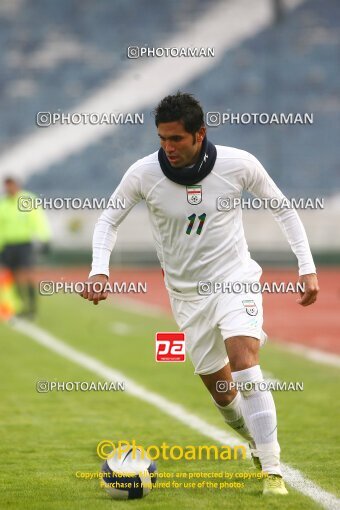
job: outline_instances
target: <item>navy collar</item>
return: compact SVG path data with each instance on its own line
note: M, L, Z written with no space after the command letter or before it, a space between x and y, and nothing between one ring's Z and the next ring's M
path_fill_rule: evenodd
M196 184L205 178L212 170L216 160L217 154L216 147L205 137L202 143L202 146L198 160L192 167L186 167L176 168L172 167L164 151L161 147L158 152L158 160L164 175L172 181L179 184L186 185L192 185Z

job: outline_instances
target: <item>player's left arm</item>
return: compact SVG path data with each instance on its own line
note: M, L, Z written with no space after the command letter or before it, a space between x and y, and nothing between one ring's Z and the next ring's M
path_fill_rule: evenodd
M294 208L284 206L270 209L276 220L279 224L292 249L298 260L299 272L299 282L304 285L304 290L300 292L300 297L297 301L300 305L305 306L313 304L316 300L319 289L315 266L305 229L297 212ZM275 199L280 203L287 204L287 199L271 178L258 160L253 156L249 154L250 158L246 163L246 170L245 189L261 199L267 199L267 204L271 199Z

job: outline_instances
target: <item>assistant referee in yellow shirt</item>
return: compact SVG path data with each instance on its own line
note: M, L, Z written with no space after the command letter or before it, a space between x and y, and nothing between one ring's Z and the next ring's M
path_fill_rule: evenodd
M46 248L51 237L50 230L44 211L40 208L33 207L29 210L22 210L20 207L20 200L23 197L32 199L32 205L34 202L35 195L25 190L21 189L19 182L15 179L11 177L7 177L4 181L5 196L0 199L0 259L3 265L12 271L14 278L22 303L22 310L20 315L31 319L35 317L37 309L36 302L37 291L33 273L35 262L33 241L39 241Z

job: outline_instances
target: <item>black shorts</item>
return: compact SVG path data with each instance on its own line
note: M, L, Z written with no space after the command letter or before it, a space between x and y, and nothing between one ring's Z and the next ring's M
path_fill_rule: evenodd
M33 244L29 242L24 243L12 244L5 245L1 254L1 261L3 265L11 270L15 270L23 268L31 268L34 264L34 257Z

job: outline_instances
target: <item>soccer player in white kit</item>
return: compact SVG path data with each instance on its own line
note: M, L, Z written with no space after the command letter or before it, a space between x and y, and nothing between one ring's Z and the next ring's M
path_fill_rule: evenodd
M262 199L286 199L257 159L246 151L224 146L215 146L207 140L202 107L192 95L179 92L163 99L155 110L155 119L161 146L160 150L137 161L128 170L112 196L112 200L125 200L125 209L109 208L102 213L96 225L93 240L93 261L87 288L81 295L95 304L107 297L107 291L94 292L92 284L105 284L109 276L109 260L116 241L119 225L138 201L145 200L148 209L154 239L173 313L180 330L185 332L186 349L195 368L211 395L214 403L227 423L249 443L255 465L268 475L264 480L263 494L287 494L280 466L280 449L277 437L277 422L275 405L271 392L259 385L263 378L259 362L259 347L267 340L263 328L262 293L251 293L246 285L242 293L222 292L223 284L230 282L258 282L262 272L261 268L250 256L243 229L240 199L243 191L247 191ZM272 210L298 260L299 281L305 285L298 303L306 307L315 302L318 291L316 271L305 231L296 211L291 208L283 207ZM233 381L239 389L232 388L221 392L221 387Z

